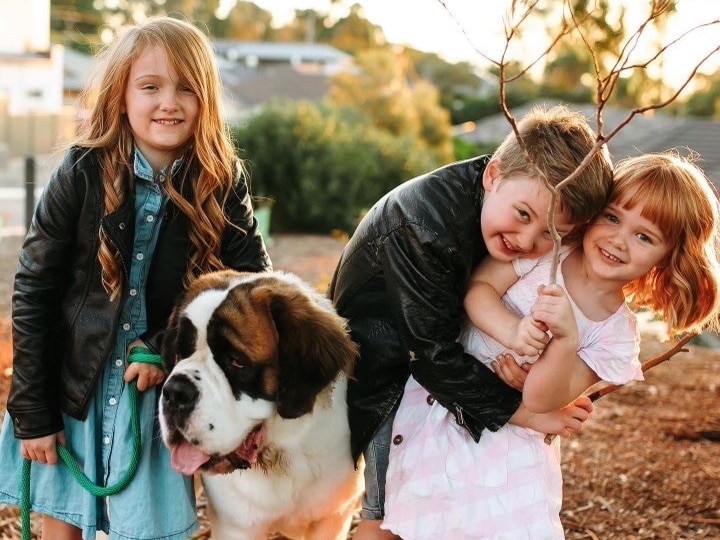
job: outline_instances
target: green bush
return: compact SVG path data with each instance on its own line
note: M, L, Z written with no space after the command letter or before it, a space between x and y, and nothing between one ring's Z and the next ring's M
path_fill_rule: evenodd
M492 154L499 144L487 145L479 145L456 136L453 139L455 160L459 161L472 158L481 155L488 154Z
M251 191L256 200L272 199L272 232L307 232L326 233L336 229L352 232L363 213L385 193L403 181L439 166L431 152L424 150L420 142L407 137L398 137L376 128L359 112L351 109L337 110L307 102L273 103L250 119L246 125L235 129L233 134L239 155L245 159L249 170Z

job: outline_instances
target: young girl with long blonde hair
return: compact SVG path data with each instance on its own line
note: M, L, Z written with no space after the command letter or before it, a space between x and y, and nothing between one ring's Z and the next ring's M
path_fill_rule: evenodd
M18 505L22 459L32 460L31 509L42 514L44 539L94 538L100 529L115 539L187 539L197 527L192 480L171 470L169 453L160 439L156 416L157 394L165 373L154 363L127 363L136 346L158 354L167 318L179 293L197 274L227 267L247 271L266 271L271 265L252 210L246 178L220 114L221 84L210 41L194 25L171 18L155 18L128 30L105 51L102 75L89 121L69 149L42 194L21 252L12 301L14 346L13 377L0 444L0 501ZM87 477L100 486L113 486L128 468L132 453L130 381L137 381L142 446L137 472L127 488L110 497L94 497L73 479L65 464L58 464L57 443L65 446L81 465Z

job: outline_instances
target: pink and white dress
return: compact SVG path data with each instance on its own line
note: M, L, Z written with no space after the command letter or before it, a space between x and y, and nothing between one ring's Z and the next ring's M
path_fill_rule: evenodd
M479 442L475 443L467 432L455 422L454 416L438 403L412 377L408 380L393 426L393 438L386 484L385 516L382 528L387 529L407 540L448 540L479 539L510 540L552 540L565 538L559 516L562 500L562 482L558 438L551 446L544 443L544 435L533 430L508 424L496 432L484 431ZM572 303L578 326L580 347L578 354L602 380L616 385L644 379L638 358L639 341L634 314L625 304L604 321L591 321ZM509 288L503 298L504 304L520 315L528 313L536 298L538 285L547 282L551 259L547 256L539 259L515 261L514 266L520 279ZM487 365L505 348L468 323L459 339L467 351ZM557 283L565 287L560 264ZM566 257L570 250L562 249L561 260ZM536 360L523 358L518 363Z

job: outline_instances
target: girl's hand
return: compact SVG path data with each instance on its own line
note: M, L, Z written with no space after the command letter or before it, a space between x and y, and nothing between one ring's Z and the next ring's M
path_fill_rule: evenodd
M160 384L164 381L165 375L163 370L151 364L138 362L129 364L125 371L123 379L127 382L137 379L137 389L142 392L149 388Z
M531 413L523 425L541 433L558 435L562 437L567 437L576 432L580 431L585 423L589 418L593 410L593 405L591 400L585 396L580 396L570 404L558 410L547 413L539 414Z
M518 365L513 356L507 352L498 356L492 365L497 376L508 385L517 390L522 391L528 373L532 366L531 364Z
M164 381L165 375L164 371L157 366L151 364L138 362L127 365L123 378L127 383L137 378L137 387L138 391L143 391L154 386L159 385ZM131 349L136 346L145 347L145 344L140 340L135 340L128 348L128 354Z
M518 323L511 330L511 335L508 348L520 356L525 356L534 357L539 356L549 340L549 336L546 332L548 328L545 324L534 319L531 315L527 315L518 321Z
M57 433L43 437L32 439L25 439L20 441L21 445L21 454L23 458L45 464L55 465L58 461L58 456L56 446L58 444L65 445L64 430Z
M546 325L546 326L552 334L554 339L573 339L577 341L578 337L577 325L570 301L564 289L558 285L541 286L538 289L538 297L531 310L531 314L534 319Z

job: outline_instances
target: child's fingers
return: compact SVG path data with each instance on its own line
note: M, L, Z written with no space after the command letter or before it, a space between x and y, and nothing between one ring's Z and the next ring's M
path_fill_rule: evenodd
M146 390L149 386L149 378L147 373L141 371L138 373L136 385L138 391L142 392Z
M56 450L56 443L57 439L55 434L35 439L25 440L21 441L21 455L26 459L44 464L49 464L53 465L57 463L58 456Z
M140 366L138 363L133 363L128 365L125 371L123 378L125 382L129 382L137 378L139 374Z
M535 348L542 347L546 344L549 338L545 331L540 328L533 319L532 325L527 328L527 334L530 339L534 341L532 343ZM540 325L545 326L544 323L540 323Z
M152 373L149 386L157 386L161 384L164 380L164 373L162 370L156 369L152 371Z
M555 284L548 285L538 285L537 292L540 297L545 296L556 297L560 297L564 295L564 291L559 285Z
M134 363L129 365L124 374L124 379L127 383L137 378L137 389L142 392L151 387L161 384L163 381L165 376L163 371L157 367L149 364L139 363Z
M594 406L591 400L586 396L581 396L576 398L572 404L575 407L587 413L584 418L586 420L593 411Z
M522 391L527 374L525 370L519 366L511 354L506 353L497 356L496 360L493 364L498 375L506 384L518 390Z
M541 321L537 320L536 319L531 317L531 320L534 327L539 330L544 334L546 343L549 338L546 333L548 329L547 325Z

